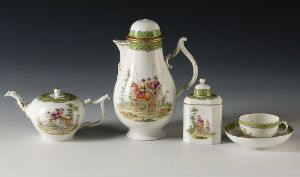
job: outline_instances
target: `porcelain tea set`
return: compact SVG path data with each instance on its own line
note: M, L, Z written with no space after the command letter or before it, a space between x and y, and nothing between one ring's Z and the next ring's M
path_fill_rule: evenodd
M290 138L293 132L294 131L292 127L288 125L285 121L279 121L279 117L271 114L263 113L252 113L250 114L245 114L240 116L238 120L225 126L225 132L228 137L234 142L243 146L254 149L264 149L274 147L281 144Z
M120 61L118 65L118 74L113 96L114 109L119 120L129 128L127 135L130 139L139 140L155 140L163 138L166 135L162 128L169 122L174 112L177 99L183 91L187 90L194 85L198 76L198 67L196 61L184 45L185 37L180 38L174 51L164 57L162 47L163 36L159 26L154 20L142 19L133 23L127 36L127 40L113 40L120 52ZM92 102L90 98L83 100L70 93L62 92L58 87L51 92L43 94L35 98L30 104L26 104L18 93L14 91L8 91L4 96L9 96L14 98L21 109L26 114L42 137L49 140L58 141L64 141L72 139L77 130L83 127L92 127L100 125L106 114L104 105L105 101L110 99L107 94ZM203 77L196 86L193 93L189 95L184 99L183 119L183 139L185 142L198 144L217 144L221 142L222 126L222 98L213 92L209 85L206 84ZM225 126L225 131L228 137L233 141L239 144L252 148L260 149L275 146L282 143L288 139L293 132L293 128L285 122L281 122L277 116L263 113L254 113L240 116L238 121L232 123ZM175 57L180 51L184 54L191 63L193 68L193 74L191 79L187 84L177 90L174 81L169 70L173 66L168 62ZM95 122L84 121L85 107L89 103L101 105L102 118Z
M105 95L94 101L89 98L85 100L81 100L76 96L72 94L64 92L61 92L59 88L55 88L52 94L51 92L43 94L35 98L31 103L27 104L24 102L19 93L15 91L8 91L5 95L5 97L8 96L15 98L20 109L25 112L26 116L30 119L34 126L41 135L45 138L50 140L59 141L66 141L72 139L74 135L78 129L85 126L92 127L99 125L102 121L106 113L104 107L104 101L110 99L108 95ZM102 117L99 121L93 122L87 121L83 122L85 111L85 105L90 103L96 104L100 103L102 112Z

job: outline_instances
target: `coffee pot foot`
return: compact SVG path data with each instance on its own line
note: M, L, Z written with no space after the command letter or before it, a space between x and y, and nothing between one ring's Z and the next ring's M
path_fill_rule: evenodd
M134 140L143 141L149 141L158 140L164 138L166 134L164 130L160 129L146 129L148 130L142 129L130 129L127 134L127 137Z
M71 140L73 138L74 134L68 135L48 135L42 134L42 136L43 140L51 142L62 142Z

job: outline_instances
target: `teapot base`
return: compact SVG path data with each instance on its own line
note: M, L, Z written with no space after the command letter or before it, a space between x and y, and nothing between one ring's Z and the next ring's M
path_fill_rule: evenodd
M43 140L48 141L55 142L59 142L68 141L72 139L74 135L75 134L67 135L47 135L43 134L42 136Z
M160 128L158 129L146 129L148 130L143 129L131 128L127 133L127 137L134 140L143 141L149 141L158 140L164 138L166 134L165 131Z

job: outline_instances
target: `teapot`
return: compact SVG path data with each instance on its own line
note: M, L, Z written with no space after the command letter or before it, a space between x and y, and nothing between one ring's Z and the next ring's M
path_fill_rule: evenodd
M170 120L174 112L177 99L183 91L189 89L195 82L198 75L198 67L194 58L185 47L184 42L188 39L184 37L179 39L176 49L171 53L164 57L162 47L163 36L159 26L155 21L147 19L142 19L133 23L127 36L127 40L113 40L120 52L120 61L118 65L118 73L117 80L115 85L113 98L114 104L114 109L121 122L126 125L129 129L127 136L132 139L137 140L154 140L163 138L166 134L162 129ZM179 89L176 89L174 81L169 70L173 66L169 64L169 60L175 57L181 51L188 58L192 65L193 69L193 74L190 82Z
M76 96L70 93L62 92L59 88L55 88L53 92L45 93L35 98L31 103L27 104L25 103L19 93L15 91L8 91L3 97L11 97L16 99L17 103L20 108L32 122L34 126L44 139L55 141L66 141L72 139L77 130L82 127L92 127L96 126L100 124L104 118L106 114L104 104L105 100L109 100L110 98L107 94L94 101L89 98L83 101ZM84 117L85 113L85 106L90 103L95 104L100 103L101 107L102 117L100 120L93 122L88 122L90 121L83 122Z

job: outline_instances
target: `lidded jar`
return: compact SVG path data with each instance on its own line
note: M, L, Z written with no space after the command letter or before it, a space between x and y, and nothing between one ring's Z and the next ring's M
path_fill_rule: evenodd
M55 141L66 141L72 139L77 130L82 127L91 127L98 126L102 121L106 113L104 106L104 101L109 100L109 96L107 94L94 101L89 98L84 100L79 99L78 97L70 93L62 92L58 87L52 92L45 93L35 98L34 98L32 102L27 104L22 98L18 92L14 91L8 91L5 95L5 97L11 97L16 99L17 103L20 108L26 115L30 119L34 126L37 130L45 139ZM88 121L84 121L85 110L85 106L90 103L95 104L100 104L101 108L101 119L97 121L93 122Z
M155 140L163 138L165 135L163 128L170 120L174 113L176 103L177 99L183 91L189 89L195 82L198 75L198 69L196 61L183 44L187 39L184 37L180 38L174 51L164 57L162 46L163 36L159 26L154 20L144 19L137 21L132 24L126 40L113 40L120 52L120 62L118 65L118 74L115 86L113 99L115 112L120 121L129 128L127 135L130 138L136 140ZM193 66L193 75L189 82L182 87L176 88L174 81L169 70L173 67L169 64L169 60L175 57L181 50Z
M205 83L205 79L200 79L200 83L196 85L193 94L189 95L184 99L183 118L183 140L188 143L205 144L217 144L221 142L222 122L222 98L216 94L212 93L211 87Z

